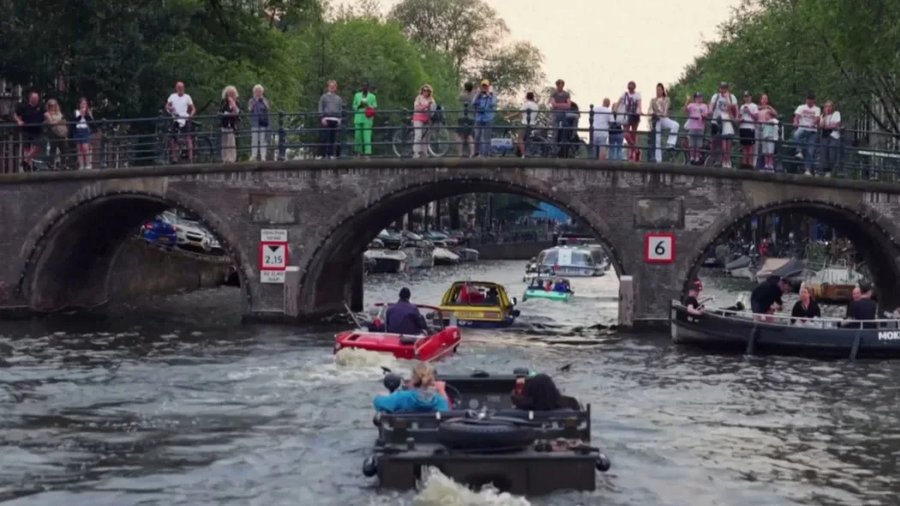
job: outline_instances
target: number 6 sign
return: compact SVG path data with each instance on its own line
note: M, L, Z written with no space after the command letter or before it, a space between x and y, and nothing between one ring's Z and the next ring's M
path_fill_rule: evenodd
M646 263L669 264L675 262L675 235L672 233L649 233L645 235L644 246L644 259Z

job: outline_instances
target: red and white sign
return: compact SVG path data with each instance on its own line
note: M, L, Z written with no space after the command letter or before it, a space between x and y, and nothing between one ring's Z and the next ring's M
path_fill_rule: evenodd
M287 242L261 241L259 247L259 258L260 280L263 283L284 283L285 276L284 272L288 264L289 259L288 246Z
M674 263L676 251L675 236L673 233L646 233L644 243L644 259L646 263L665 264Z

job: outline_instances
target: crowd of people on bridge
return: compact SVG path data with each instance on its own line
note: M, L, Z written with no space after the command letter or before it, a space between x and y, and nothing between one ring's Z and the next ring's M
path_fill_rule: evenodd
M633 80L615 101L606 98L586 112L579 109L561 78L545 100L530 91L505 119L515 123L515 144L521 157L528 155L526 145L539 129L552 146L551 156L571 157L574 145L582 142L578 135L579 120L587 113L592 152L596 158L623 161L641 162L643 148L638 143L638 128L644 118L649 120L650 155L655 162L662 162L667 151L683 149L689 156L689 163L699 165L712 156L722 168L732 168L732 144L737 141L741 147L741 167L752 168L758 153L761 159L759 170L775 171L775 150L781 131L778 112L770 104L767 94L761 94L757 105L751 92L745 90L739 102L725 81L707 102L700 90L687 97L681 109L686 119L682 125L676 119L677 107L661 83L646 106ZM12 115L22 134L21 164L25 170L33 169L33 160L48 146L52 167L70 167L73 150L78 169L92 169L92 132L96 129L89 99L81 98L71 117L64 114L55 98L43 102L38 92L30 92ZM412 157L428 157L433 124L445 122L447 112L456 116L455 135L458 156L491 157L498 101L487 78L478 87L466 82L452 107L446 110L439 106L431 86L424 83L411 101ZM372 155L374 122L379 108L372 84L362 82L351 98L349 109L334 80L329 80L316 108L319 134L317 157L335 158L341 155L341 133L348 128L345 123L349 117L354 135L353 154L363 157ZM838 163L842 121L834 103L829 101L820 109L812 92L793 112L793 145L807 175L817 170L828 176ZM226 163L238 161L235 132L242 126L250 132L250 160L265 160L273 131L270 115L271 107L262 85L256 84L247 103L241 105L237 88L229 85L223 89L218 114L221 160ZM171 162L179 161L183 142L189 162L194 158L193 135L197 108L181 81L164 102L164 111L171 119L168 152ZM687 132L685 143L679 147L679 132Z

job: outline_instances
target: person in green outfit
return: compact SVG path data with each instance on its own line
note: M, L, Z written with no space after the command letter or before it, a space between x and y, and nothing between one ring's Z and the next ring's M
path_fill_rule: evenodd
M377 106L377 100L375 94L371 92L369 83L364 83L359 91L355 94L352 106L354 111L355 151L358 156L361 155L369 156L372 152L372 132L375 113Z

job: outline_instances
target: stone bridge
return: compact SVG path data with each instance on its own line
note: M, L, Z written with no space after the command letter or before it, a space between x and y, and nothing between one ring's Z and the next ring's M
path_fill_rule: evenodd
M776 210L800 211L825 220L849 236L865 257L875 277L883 304L890 309L900 305L900 186L874 182L839 180L673 165L636 165L588 160L436 159L428 160L354 160L278 162L159 167L0 176L0 215L4 221L0 242L0 308L13 311L44 312L101 305L108 300L110 267L125 239L135 234L143 221L168 208L180 207L201 217L236 262L241 280L244 316L250 319L306 320L342 309L346 300L358 307L362 302L362 252L376 233L403 214L436 199L472 192L504 192L520 194L551 202L586 223L609 249L617 274L633 276L635 323L647 323L666 318L669 299L678 297L700 264L708 247L750 214ZM261 283L258 262L261 229L287 229L291 266L297 266L287 286ZM644 235L649 232L669 232L675 235L676 249L674 264L649 264L644 261Z

